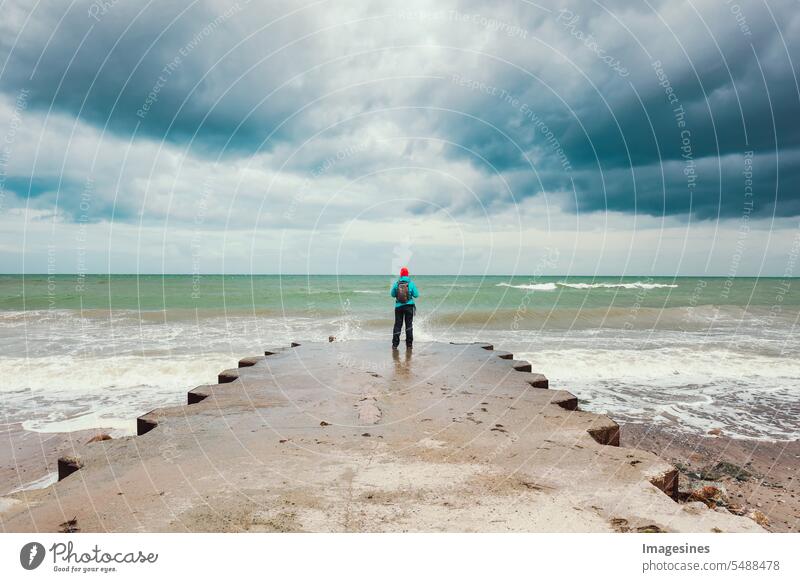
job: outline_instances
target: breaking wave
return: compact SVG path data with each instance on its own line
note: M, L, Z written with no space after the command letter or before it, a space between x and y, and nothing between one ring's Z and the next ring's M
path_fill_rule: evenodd
M547 291L552 291L556 290L556 283L525 284L515 285L507 283L499 283L495 286L500 287L505 287L528 290Z
M554 291L559 287L584 290L593 289L611 289L615 288L628 289L644 289L646 290L664 288L677 288L678 284L667 284L642 282L620 283L587 283L547 282L549 283L527 284L522 284L516 285L508 283L498 283L496 287L506 287L526 290L541 291Z
M596 283L592 284L586 283L568 283L560 282L556 284L559 286L577 289L613 288L634 289L647 289L670 288L677 288L678 284L664 284L640 282L624 283Z

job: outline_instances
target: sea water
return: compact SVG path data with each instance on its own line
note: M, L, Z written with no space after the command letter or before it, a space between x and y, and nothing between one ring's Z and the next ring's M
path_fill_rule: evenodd
M655 422L670 430L704 433L715 427L734 437L777 440L800 439L800 342L796 336L800 307L800 280L740 278L421 276L414 278L421 291L414 334L418 341L484 341L513 352L550 378L551 386L576 393L583 409L607 413L621 422ZM0 396L4 424L21 423L30 430L56 432L96 427L112 428L119 434L133 433L135 417L155 407L183 403L187 389L214 381L219 370L235 366L237 359L294 341L370 339L390 345L393 302L389 296L390 276L28 275L0 275Z

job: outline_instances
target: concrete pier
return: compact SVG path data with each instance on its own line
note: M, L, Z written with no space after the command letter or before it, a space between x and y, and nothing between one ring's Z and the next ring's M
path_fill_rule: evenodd
M308 344L298 341L239 361L239 367L221 372L216 383L190 389L186 405L154 410L138 419L139 436L90 443L64 463L63 479L48 489L19 493L0 518L5 531L57 531L62 523L76 517L79 531L697 531L764 531L751 520L720 511L674 502L678 472L653 454L619 447L619 426L606 416L579 411L576 397L565 390L548 389L548 379L507 352L494 351L489 344L418 344L412 352L366 341Z

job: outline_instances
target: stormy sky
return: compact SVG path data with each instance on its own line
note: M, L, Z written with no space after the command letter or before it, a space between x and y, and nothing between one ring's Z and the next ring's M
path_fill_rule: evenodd
M795 0L585 1L535 3L521 0L409 2L249 2L3 1L0 30L0 272L287 273L387 273L401 262L424 274L795 275L800 219L800 6Z

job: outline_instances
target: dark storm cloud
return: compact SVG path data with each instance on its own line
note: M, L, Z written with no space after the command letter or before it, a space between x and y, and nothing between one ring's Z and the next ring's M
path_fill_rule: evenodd
M782 184L796 184L800 179L800 155L796 152L784 152L779 158L772 154L757 155L753 151L741 155L728 155L723 158L704 158L690 165L680 161L672 161L654 165L615 169L601 174L594 172L582 172L575 180L579 192L593 192L595 196L579 196L576 205L578 210L586 212L604 210L662 215L693 214L698 220L747 216L768 217L772 215L794 216L800 212L800 200L787 188L777 188L775 177L779 175Z
M137 213L124 203L93 196L92 186L63 177L53 176L41 176L32 178L20 176L9 176L6 180L4 186L6 192L12 199L8 206L47 209L60 208L63 218L73 222L96 223L113 216L117 220L133 220Z
M676 22L661 23L645 5L631 5L620 17L633 23L630 35L590 3L576 3L554 18L569 41L564 48L577 63L560 62L561 76L576 79L578 90L559 82L558 76L541 74L542 67L532 61L526 68L531 74L508 74L513 67L494 63L499 72L491 76L476 72L474 77L454 77L464 109L479 110L490 125L454 118L443 121L451 132L502 170L524 171L530 162L519 153L520 146L532 154L543 174L518 184L522 195L536 195L544 189L577 190L577 208L587 211L608 209L657 215L693 213L698 219L741 215L741 165L728 160L749 151L772 162L755 164L756 189L765 195L752 210L757 215L796 215L800 184L795 166L800 145L800 97L793 68L800 58L794 39L800 23L794 3L771 3L777 24L762 4L720 2L699 4L700 17L684 9ZM626 66L623 76L599 61L584 67L579 58L599 44L605 53L617 55ZM694 182L688 185L684 171L694 172ZM619 35L604 35L610 26ZM747 13L746 29L740 17Z
M358 134L378 136L390 125L400 136L431 137L456 144L440 149L443 160L469 164L487 177L503 176L517 199L554 191L566 192L575 209L585 212L608 210L656 215L692 215L701 220L742 215L746 152L752 152L753 215L793 216L800 212L800 96L796 76L800 19L795 2L714 1L634 3L569 1L551 11L511 0L502 3L462 2L438 9L410 9L403 3L344 9L334 2L307 9L290 2L224 4L160 2L143 9L135 3L111 2L101 14L90 2L38 4L18 38L4 33L1 54L8 59L0 87L10 95L27 87L32 109L62 111L122 136L144 136L183 146L191 142L193 155L215 156L225 149L232 158L283 148L286 171L310 174L338 150L365 142ZM363 152L332 165L325 175L354 177L404 158ZM442 194L442 205L454 213L512 198L483 184L476 188L480 201ZM432 207L413 202L407 211L428 214Z
M54 191L58 189L59 180L58 177L37 176L33 177L15 176L8 176L5 181L4 185L5 189L21 198L28 197L35 198Z
M227 4L163 1L147 4L119 2L41 2L32 10L31 20L16 39L5 33L2 42L3 56L9 58L1 86L10 93L24 87L30 92L29 103L33 108L65 112L124 135L139 134L182 144L194 139L199 147L216 151L226 143L234 150L253 148L293 110L298 100L297 90L278 91L267 107L260 104L261 99L294 74L288 63L301 67L312 63L302 55L302 47L287 57L288 48L273 59L263 59L295 38L291 25L268 25L277 17L289 11L289 6L279 2L253 6L244 0ZM253 11L259 12L257 21L251 18ZM257 40L244 40L254 32Z

